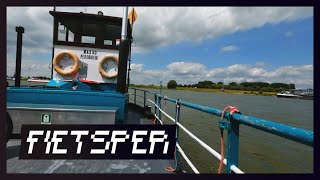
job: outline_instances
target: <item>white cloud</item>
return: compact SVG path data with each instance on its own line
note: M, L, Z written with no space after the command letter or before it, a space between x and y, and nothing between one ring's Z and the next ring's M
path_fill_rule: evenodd
M175 62L168 65L167 68L173 76L174 75L180 76L187 75L196 75L200 72L204 71L205 70L205 66L201 64L196 63L182 62Z
M131 68L133 72L141 72L144 66L143 64L131 64L130 67Z
M50 67L51 67L50 61L37 61L33 60L23 59L22 61L21 72L21 76L24 77L31 76L29 77L36 76L43 76L50 77L51 75L51 71ZM7 75L12 76L14 75L15 69L15 59L8 59L7 62Z
M225 52L236 51L240 49L238 46L233 45L229 45L229 46L222 47L220 50L220 52Z
M144 64L132 64L131 78L131 82L135 84L159 84L160 79L165 83L172 79L176 80L178 84L193 84L199 82L199 81L210 80L214 82L218 82L221 81L225 83L233 82L233 81L238 83L243 82L251 82L256 81L272 83L274 82L291 83L296 84L296 87L300 87L304 88L313 87L313 65L289 66L282 66L276 69L272 70L267 70L262 67L249 65L245 64L237 64L225 67L215 68L211 69L207 69L203 64L186 62L175 62L168 65L165 69L159 70L146 70L142 68ZM138 70L133 70L136 68Z
M289 31L285 33L285 36L287 37L291 37L295 34L291 31Z
M136 7L138 18L134 25L133 34L136 44L133 48L134 53L146 51L174 44L188 41L197 42L207 39L213 39L228 34L260 27L268 23L275 24L288 21L292 21L313 16L313 7ZM15 26L21 25L25 27L24 39L25 55L33 54L37 53L50 55L52 40L52 28L53 18L48 12L54 7L7 7L7 49L8 53L15 54L16 38ZM84 12L96 14L98 11L102 11L105 15L122 17L122 7L57 7L57 11Z

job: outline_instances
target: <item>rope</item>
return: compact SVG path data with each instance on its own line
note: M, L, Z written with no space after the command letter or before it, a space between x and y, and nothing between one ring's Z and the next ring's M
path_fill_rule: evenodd
M155 124L158 124L156 122L157 120L155 115L154 117L153 124L157 125Z
M166 167L165 170L169 172L175 172L177 167L177 163L176 154L176 148L174 153L175 163L175 168L170 167Z
M221 153L220 151L221 157L218 170L218 174L221 174L223 164L224 156L224 143L223 130L221 130L220 145L221 143Z
M167 95L165 95L164 98L164 111L166 111L166 101ZM164 123L164 121L165 117L162 118L162 123Z
M221 133L220 141L221 147L221 153L220 151L221 157L218 170L218 174L221 174L222 168L224 157L224 143L223 130L222 128L220 129ZM236 111L236 113L240 113L238 109L236 109L236 107L231 106L227 106L224 110L221 116L221 121L224 117L225 113L229 110L230 110L230 114L228 115L232 116Z
M175 172L177 167L177 163L176 152L176 148L174 153L175 163L175 168L171 167L166 167L165 170L169 172ZM164 98L165 102L164 100L164 111L166 111L166 101L167 95L165 95ZM162 120L163 124L164 122L164 117Z
M169 172L175 172L176 169L174 169L171 167L166 167L165 170Z

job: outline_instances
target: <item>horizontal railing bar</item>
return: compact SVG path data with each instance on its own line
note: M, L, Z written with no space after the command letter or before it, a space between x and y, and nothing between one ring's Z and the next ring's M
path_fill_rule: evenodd
M188 164L191 168L196 174L201 174L199 172L193 164L186 155L182 149L179 145L178 142L176 145L179 151Z
M218 159L221 160L221 155L205 143L193 134L182 125L178 122L177 121L177 125L193 139L197 142L204 148L208 151ZM161 112L167 116L170 120L175 121L175 119L173 118L165 112L155 104L152 100L148 99L148 101L149 101L155 105ZM224 158L223 162L226 166L227 162L227 159L225 159ZM235 167L238 171L242 171L239 168Z
M267 120L262 119L249 116L245 116L240 114L234 114L232 118L241 124L242 124L273 134L292 140L313 147L313 139L314 133L311 131L306 130L299 128L294 127L285 125ZM204 112L215 115L220 117L221 116L223 111L222 111L218 109L195 104L182 101L178 101L179 104L184 106ZM177 101L176 99L170 98L165 97L160 95L156 95L159 96L159 97L172 102L176 103ZM229 112L225 113L225 117L229 116Z
M194 135L178 122L177 121L177 125L182 128L185 132L201 145L217 158L220 160L221 160L221 155L206 144ZM175 121L175 119L173 118L165 112L156 105L155 103L149 99L148 99L151 103L155 104L160 111L170 119L170 120ZM226 164L226 160L225 158L224 164Z

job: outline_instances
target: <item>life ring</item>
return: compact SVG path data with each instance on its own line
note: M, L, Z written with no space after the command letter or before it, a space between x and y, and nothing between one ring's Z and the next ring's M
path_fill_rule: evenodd
M57 73L64 76L69 76L74 74L77 73L79 65L79 60L78 56L74 53L70 51L64 51L59 53L54 57L53 62L53 66ZM59 63L62 58L64 55L68 55L74 62L74 64L71 70L69 71L65 71L60 68Z
M117 66L118 64L118 58L117 58L113 56L108 55L106 56L105 56L100 60L98 68L99 68L99 72L101 75L102 76L105 78L113 78L117 77L118 73L118 72L114 74L110 75L109 76L105 70L104 70L103 66L106 62L110 60L114 62Z

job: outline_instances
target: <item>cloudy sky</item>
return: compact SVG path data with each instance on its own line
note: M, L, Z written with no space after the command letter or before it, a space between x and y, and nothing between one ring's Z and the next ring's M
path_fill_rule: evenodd
M158 84L161 79L165 85L172 78L180 84L191 84L199 81L210 80L214 82L221 81L225 83L251 81L295 83L297 87L305 88L313 87L313 7L308 7L135 7L138 14L138 19L134 25L133 34L135 43L133 49L132 61L131 82L135 84ZM53 17L48 13L54 7L7 7L7 75L13 75L15 64L16 38L15 26L19 25L24 27L23 45L22 76L35 76L40 75L50 77L50 69L52 41L52 27ZM122 17L122 7L56 7L57 11L96 13L101 10L105 15Z

